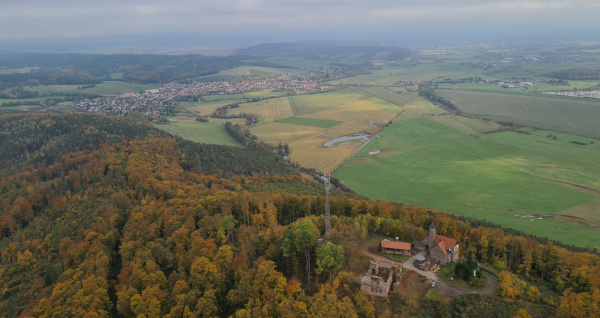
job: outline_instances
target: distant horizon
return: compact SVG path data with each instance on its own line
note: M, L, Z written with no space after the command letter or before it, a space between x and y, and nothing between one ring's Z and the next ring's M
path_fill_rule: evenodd
M51 39L67 41L106 37L118 39L127 38L136 45L187 46L217 46L240 47L264 43L318 40L369 41L399 46L460 42L577 40L600 41L600 27L596 19L600 14L600 4L592 0L572 0L567 2L560 0L490 0L483 2L468 0L430 0L425 2L408 0L378 0L367 2L358 0L304 1L280 0L223 0L218 2L205 0L176 0L168 2L153 0L106 0L101 3L72 0L57 0L50 2L43 0L13 1L4 1L0 13L0 43L39 41Z
M517 35L511 34L484 32L486 34L472 33L449 37L441 32L435 33L406 34L400 33L394 35L382 33L368 37L362 37L354 35L331 35L323 34L313 37L304 35L290 34L263 35L259 37L250 37L243 33L229 34L209 34L182 32L169 32L126 34L115 34L84 36L47 36L0 39L0 54L13 53L97 53L101 54L138 53L176 54L178 50L191 51L183 53L188 54L196 50L200 52L216 52L215 55L227 55L222 52L230 50L267 43L326 42L337 43L346 43L350 45L385 45L410 48L432 45L451 45L485 43L483 44L502 43L559 43L600 42L600 30L581 30L531 34L523 33Z

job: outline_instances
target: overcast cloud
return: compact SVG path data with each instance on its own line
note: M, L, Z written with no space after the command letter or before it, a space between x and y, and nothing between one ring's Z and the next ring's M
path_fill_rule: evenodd
M494 31L541 33L559 30L580 30L600 28L600 3L596 0L509 0L505 1L487 0L286 0L107 0L98 1L77 0L0 0L0 38L42 37L49 36L75 36L167 32L192 32L216 34L231 34L237 32L246 34L259 33L263 35L284 33L313 35L342 33L349 34L355 33L367 37L371 34L381 33L435 31L445 32Z

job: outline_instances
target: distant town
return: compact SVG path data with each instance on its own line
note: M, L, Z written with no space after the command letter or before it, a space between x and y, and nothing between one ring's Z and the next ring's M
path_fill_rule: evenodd
M286 73L247 77L238 80L183 83L173 82L164 85L138 94L130 93L115 95L109 95L84 99L74 104L73 108L78 111L114 115L125 115L132 111L138 112L153 116L165 115L165 107L169 102L191 97L200 102L202 95L228 95L259 91L272 92L287 92L294 94L305 92L320 92L330 90L329 86L320 84L326 75L328 80L339 78L343 75L334 75L330 69L299 74L292 74Z

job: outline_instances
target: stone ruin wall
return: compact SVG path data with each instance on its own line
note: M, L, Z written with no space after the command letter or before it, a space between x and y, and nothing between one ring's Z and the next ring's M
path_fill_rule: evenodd
M361 275L361 289L371 295L379 296L383 297L387 297L392 285L395 273L396 266L393 263L384 261L378 261L376 260L371 262L369 269L365 275ZM379 267L389 269L388 279L385 282L380 276L373 276L372 273L379 274Z

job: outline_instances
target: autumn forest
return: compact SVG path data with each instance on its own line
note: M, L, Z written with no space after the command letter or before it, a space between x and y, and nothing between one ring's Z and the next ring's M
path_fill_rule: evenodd
M572 317L596 316L600 310L600 257L593 251L573 248L436 210L385 201L366 200L352 192L336 190L331 197L332 233L325 241L319 243L324 236L325 193L321 184L307 177L274 152L263 148L237 148L193 143L163 132L134 116L118 118L83 114L58 115L13 113L0 116L0 317L403 317L513 317L517 315ZM408 243L424 238L432 221L440 233L458 240L463 260L470 250L478 262L497 270L498 294L493 296L470 294L453 297L432 297L423 289L400 291L383 300L361 291L358 276L368 268L369 258L363 255L372 237L397 237Z

